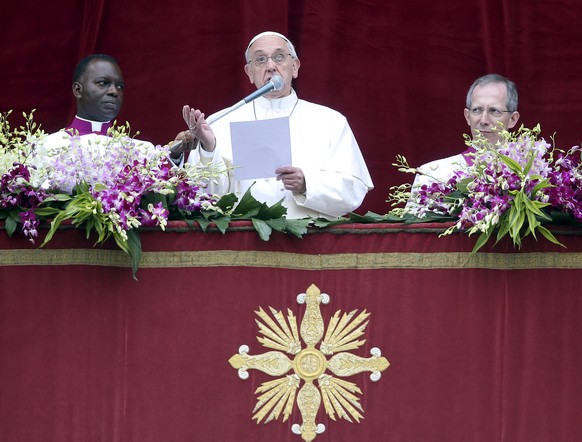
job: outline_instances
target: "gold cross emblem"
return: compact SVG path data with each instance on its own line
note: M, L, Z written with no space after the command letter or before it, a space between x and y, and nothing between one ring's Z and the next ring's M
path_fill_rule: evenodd
M253 419L267 423L282 416L282 421L286 422L292 412L296 396L303 424L294 424L291 429L306 442L313 440L326 429L323 424L316 424L315 419L322 401L327 415L335 422L336 416L351 422L359 422L362 417L363 409L357 395L362 393L356 384L337 378L350 376L366 371L371 372L370 379L375 382L380 379L382 371L386 370L390 364L377 347L372 349L370 358L364 358L348 352L360 347L366 340L358 340L364 333L369 315L365 310L356 316L357 310L347 313L336 312L331 318L325 331L319 304L329 302L329 297L312 284L305 293L298 296L298 302L306 305L306 311L298 333L297 319L289 309L286 318L280 311L270 308L272 318L261 307L256 313L259 318L256 322L262 335L256 339L264 346L273 350L259 355L248 355L249 348L245 345L239 347L239 353L232 356L228 361L238 372L241 379L249 379L248 371L253 368L278 378L262 384L256 391L257 399ZM292 360L286 354L293 355Z

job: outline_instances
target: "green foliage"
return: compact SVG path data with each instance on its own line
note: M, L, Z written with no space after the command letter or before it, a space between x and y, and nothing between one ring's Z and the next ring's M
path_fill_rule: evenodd
M249 188L236 205L238 198L233 194L223 195L215 205L223 211L207 211L203 210L193 213L178 212L171 219L182 219L188 222L194 228L197 223L204 232L212 224L223 233L227 231L232 221L250 221L261 239L265 241L269 240L273 230L284 233L288 233L300 238L307 233L307 228L312 222L311 218L299 219L289 219L285 218L287 210L282 204L282 200L271 206L257 200L253 197Z

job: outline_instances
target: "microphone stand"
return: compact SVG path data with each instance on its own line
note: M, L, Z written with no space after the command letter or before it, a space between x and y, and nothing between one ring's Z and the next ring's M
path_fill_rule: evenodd
M206 118L206 122L210 125L223 117L237 109L247 103L244 99L228 108L224 109L218 113L213 115L207 119Z
M206 119L206 121L209 125L215 122L230 113L247 103L251 102L257 98L266 94L274 90L276 91L281 90L284 84L283 79L279 76L273 76L271 80L262 87L248 96L244 98L232 106L228 108L224 109L220 112Z

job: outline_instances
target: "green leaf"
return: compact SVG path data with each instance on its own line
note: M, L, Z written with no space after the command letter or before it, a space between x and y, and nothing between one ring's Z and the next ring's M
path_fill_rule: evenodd
M489 228L487 232L482 232L479 237L472 251L472 254L474 254L485 245L488 241L493 231L494 230Z
M18 223L18 214L15 212L11 212L9 216L6 218L5 223L5 228L7 233L10 238L16 230Z
M244 220L250 220L254 218L261 219L258 216L259 212L260 214L261 207L259 206L253 208L248 211L245 211L239 210L238 205L237 207L232 213L232 217L233 219Z
M184 220L189 227L193 229L195 228L194 221L193 219L184 219Z
M68 219L68 216L67 211L64 211L60 213L52 220L50 229L45 238L43 243L40 246L41 248L49 242L52 238L56 232L61 223L66 219Z
M280 219L265 220L266 223L274 230L285 233L290 233L300 238L307 233L307 229L310 223L311 223L311 219L292 219L278 218Z
M430 212L432 213L427 213L426 212L425 217L421 218L414 217L410 217L411 222L443 222L456 221L457 217L453 216L449 216L435 213Z
M92 221L94 220L89 220L84 224L85 228L86 238L89 239L93 230L96 230L94 221L93 223ZM105 236L102 231L101 233L98 237L96 244L100 244ZM76 221L75 219L72 224L76 224L77 219Z
M325 228L337 225L356 222L360 222L364 223L365 218L360 215L354 214L356 218L352 219L350 214L350 218L343 218L345 217L330 220L325 218L308 218L313 226L320 228ZM371 221L374 222L376 221Z
M522 227L524 220L524 208L525 204L523 203L524 193L520 191L516 193L516 194L508 211L509 235L513 238L517 237Z
M510 227L509 232L510 236L512 239L514 244L520 246L521 244L521 230L525 221L525 215L524 211L520 210L515 210L516 216L514 217L515 221Z
M265 241L268 241L272 232L272 230L270 226L264 221L259 219L254 218L253 217L252 222L254 228L258 233L260 238Z
M130 229L127 233L127 239L128 252L132 260L132 274L134 279L137 280L136 275L141 260L142 254L142 248L139 233L137 229Z
M129 244L128 246L128 241L119 234L118 235L117 233L113 235L116 243L121 249L123 251L129 255L130 255Z
M544 180L537 183L535 187L533 188L531 193L533 197L534 196L535 196L539 190L546 188L552 187L556 187L553 185Z
M259 212L262 203L256 200L252 195L250 191L252 187L251 185L245 193L237 205L233 213L237 215L245 215L250 213L255 214Z
M216 204L216 206L220 208L222 211L226 212L231 210L234 206L238 200L237 196L233 193L232 193L222 196Z
M548 220L549 220L549 218L545 213L541 211L541 208L546 207L550 204L549 203L545 203L535 200L533 201L525 197L523 201L527 210L535 214L536 215Z
M220 232L224 234L227 230L229 226L230 218L226 217L221 217L219 218L213 219L213 221L216 226L219 230Z
M495 242L496 245L503 237L504 237L508 234L510 227L509 221L508 219L507 212L500 217L500 218L498 226L497 238Z
M52 202L64 202L72 200L72 196L67 194L57 193L59 194L52 194L46 198L43 202L43 204L49 203Z
M266 224L274 230L285 233L287 225L287 220L283 218L277 218L279 219L274 219L264 220Z
M39 207L34 210L35 214L40 217L51 217L56 215L61 212L61 209L60 209L56 207L50 207L46 206L48 207Z
M565 246L557 240L554 236L548 229L543 226L539 225L538 229L540 232L546 239L555 244L565 248Z
M286 207L282 203L284 199L282 199L272 206L262 203L259 212L256 216L257 217L264 220L269 219L275 219L283 217L286 215L287 211Z
M205 218L196 218L196 220L203 232L206 232L208 227L211 223L211 221Z
M353 212L349 213L349 220L352 221L359 222L357 221L366 222L384 222L385 219L387 215L381 215L374 212L369 211L364 215L360 215L356 213Z
M526 213L528 222L527 229L527 230L524 236L527 236L528 233L531 233L535 239L537 239L536 234L536 229L540 224L536 217L535 216L531 211L527 211Z
M311 223L311 219L287 219L286 222L286 232L290 233L294 235L299 238L308 232L308 227Z
M533 162L535 158L535 153L532 151L530 151L529 154L529 159L524 169L523 170L523 174L526 175L528 174L531 169Z
M502 154L498 154L501 160L515 173L520 176L523 175L523 171L519 163L507 156Z

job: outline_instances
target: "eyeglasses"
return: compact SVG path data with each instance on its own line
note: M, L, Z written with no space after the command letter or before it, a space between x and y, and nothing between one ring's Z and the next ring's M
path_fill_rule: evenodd
M511 113L514 111L504 110L500 110L496 108L489 108L485 109L482 107L473 107L475 108L470 108L468 109L472 116L480 116L485 112L492 117L498 118L502 116L504 112L505 113Z
M255 58L249 62L254 64L258 67L265 66L270 58L273 62L279 65L285 62L288 56L294 57L290 54L282 53L277 53L269 57L262 55Z

